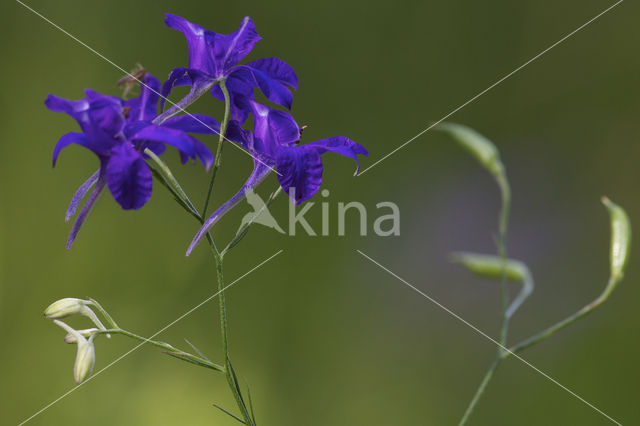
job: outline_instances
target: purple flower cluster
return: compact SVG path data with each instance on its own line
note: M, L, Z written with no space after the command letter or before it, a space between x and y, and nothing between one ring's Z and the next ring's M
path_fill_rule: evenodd
M224 137L243 146L254 157L254 170L242 188L207 219L189 247L188 254L214 224L272 171L276 171L279 183L296 204L306 201L316 193L321 185L323 168L320 155L332 151L357 160L357 154L369 155L365 148L348 138L339 136L300 145L301 129L291 114L256 102L253 91L258 88L270 102L291 109L292 91L298 88L298 79L292 67L278 58L266 58L239 65L260 38L250 17L245 17L237 31L226 35L209 31L178 16L167 14L165 22L167 26L182 32L187 40L189 55L188 67L175 68L163 84L147 72L142 79L140 96L127 100L87 90L85 98L75 101L49 95L44 103L50 110L67 113L77 121L82 131L68 133L61 137L54 150L53 159L54 165L61 150L72 143L84 146L96 154L100 161L100 169L78 188L67 211L66 220L71 218L87 194L93 189L77 217L67 243L69 249L89 213L106 186L123 209L139 209L149 200L152 190L152 174L146 163L145 148L160 156L169 144L177 149L184 163L190 159L199 160L208 170L214 160L211 151L189 133L207 134L220 133L220 125L214 118L199 114L177 114L207 92L217 99L226 99L219 83L224 83L229 93L231 119ZM174 86L191 85L190 93L168 110L163 112L165 101ZM249 116L253 116L253 131L243 128Z

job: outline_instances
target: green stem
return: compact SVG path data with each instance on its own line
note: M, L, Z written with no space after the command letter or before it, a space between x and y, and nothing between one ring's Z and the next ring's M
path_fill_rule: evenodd
M109 324L110 327L115 329L119 329L119 327L107 311L95 300L91 298L87 298L100 314L102 314Z
M245 424L253 426L254 423L245 405L235 378L229 355L228 320L227 321L226 300L224 289L223 262L223 257L216 247L210 234L207 234L207 239L211 247L216 265L216 274L218 287L219 315L220 328L221 332L222 349L225 359L225 367L224 369L228 384L233 394ZM223 143L230 116L230 97L224 78L218 82L225 98L224 117L220 127L219 139L208 189L202 211L200 215L203 220L206 216L214 185L217 172L221 164Z
M510 356L534 345L550 337L560 330L564 328L589 314L596 308L607 300L612 290L617 283L618 280L611 277L604 291L599 297L572 315L529 338L514 346L507 351L503 351L502 358L505 359Z
M509 320L507 313L509 302L509 296L507 287L506 266L506 258L507 254L506 241L511 198L509 184L503 172L498 182L501 192L502 204L499 221L498 253L501 259L502 264L501 271L501 290L502 322L500 332L500 345L498 353L501 355L506 345L508 332Z
M459 425L463 425L467 422L473 411L478 402L484 393L488 384L492 378L500 363L500 358L496 358L491 366L485 375L472 400L468 406L459 424Z
M218 168L220 167L223 144L227 127L229 121L230 109L230 98L228 90L226 86L226 81L223 79L219 81L219 85L224 95L225 100L224 117L220 127L219 138L209 185L201 216L205 218L210 200Z
M500 174L496 177L497 182L500 188L502 203L499 219L499 234L497 244L498 254L501 260L501 274L500 283L501 305L502 310L498 352L495 359L483 379L467 408L458 426L465 425L485 391L494 374L503 358L507 341L508 330L510 317L506 314L509 306L509 297L507 289L506 264L507 257L506 241L511 198L510 187L503 169Z

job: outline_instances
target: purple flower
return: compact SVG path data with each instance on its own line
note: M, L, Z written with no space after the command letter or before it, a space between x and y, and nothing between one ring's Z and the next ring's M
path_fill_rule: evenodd
M226 79L226 85L230 93L232 118L242 124L246 120L250 111L249 103L254 97L254 88L259 88L270 101L290 109L292 102L291 89L297 90L298 81L294 69L285 62L277 58L260 59L243 65L236 65L249 54L253 47L261 38L257 33L252 20L248 17L244 18L239 29L228 35L220 34L207 30L178 16L166 14L165 23L170 27L182 32L186 37L189 53L189 67L173 69L162 89L162 94L166 99L174 86L192 85L191 93L179 105L188 105L202 90L207 90L219 80ZM224 101L224 96L219 86L215 85L211 91L212 96ZM164 99L160 102L163 109Z
M357 154L368 156L368 151L361 145L344 136L338 136L320 140L303 145L299 145L301 133L300 128L292 116L288 112L279 111L250 100L249 106L254 117L254 132L242 128L238 121L230 121L226 135L227 138L239 143L249 151L254 158L254 169L249 178L238 192L207 219L194 238L187 252L188 256L213 225L245 196L246 192L259 184L274 167L277 172L279 183L295 204L301 203L312 197L320 188L322 182L323 166L320 156L329 151L335 152L354 159L358 165L354 175L358 172L359 166Z
M146 74L139 98L126 100L86 90L86 98L75 101L48 95L45 104L48 109L69 114L79 123L82 132L71 132L62 136L55 147L53 155L54 166L62 149L72 144L84 146L96 154L100 161L100 169L78 189L69 206L66 216L67 221L74 215L80 203L90 190L95 188L79 213L68 240L66 248L70 248L89 213L106 186L123 209L139 209L149 200L152 190L152 175L142 152L147 148L159 155L164 152L166 144L171 145L179 150L183 163L190 159L198 159L208 169L213 162L213 156L207 147L187 133L219 133L219 124L212 118L201 115L180 116L172 117L159 125L152 123L157 114L158 91L161 83L152 75Z

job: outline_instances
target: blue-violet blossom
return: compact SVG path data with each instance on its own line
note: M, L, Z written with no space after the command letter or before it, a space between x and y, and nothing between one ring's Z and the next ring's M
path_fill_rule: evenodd
M219 34L205 29L178 16L166 13L165 23L170 27L182 32L187 40L189 55L189 67L175 68L163 85L162 94L165 99L174 86L192 85L191 92L174 107L176 111L186 107L211 87L211 94L218 99L224 100L223 92L216 83L224 79L229 92L231 117L241 123L245 123L250 111L249 102L254 99L254 88L259 88L270 101L290 109L292 102L291 89L297 90L298 80L294 69L285 62L277 58L264 58L241 65L237 64L247 55L261 38L256 31L253 21L248 17L244 18L238 30L230 34ZM164 99L160 103L163 108Z
M146 73L139 97L127 100L105 95L86 89L86 98L79 100L70 100L49 95L45 102L47 108L54 111L67 113L77 121L83 132L71 132L62 136L55 147L53 155L54 167L61 150L74 143L88 148L100 158L100 168L76 192L68 208L66 215L67 222L74 215L80 203L90 190L95 187L78 215L67 241L67 248L70 248L88 215L106 186L123 209L139 209L149 200L152 190L152 174L146 163L143 152L147 147L158 156L164 152L166 144L173 146L179 150L183 163L190 159L198 159L208 169L213 163L213 155L205 145L191 136L187 132L207 134L220 132L216 119L198 114L171 117L160 124L155 124L160 83L154 76Z
M254 118L254 132L243 129L238 121L230 121L226 135L228 139L239 143L252 154L254 161L254 169L249 178L238 192L207 219L194 238L187 251L188 256L209 230L221 217L243 199L246 193L262 182L269 172L275 168L280 185L296 205L312 197L321 186L323 170L321 155L329 150L354 159L358 166L355 172L357 174L359 166L357 154L368 156L368 151L361 145L344 136L338 136L320 140L303 145L299 145L301 130L291 114L273 109L253 101L248 102Z

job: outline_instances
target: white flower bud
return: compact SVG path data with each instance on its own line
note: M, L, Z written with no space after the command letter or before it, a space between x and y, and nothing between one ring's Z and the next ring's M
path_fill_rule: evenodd
M93 335L88 340L78 333L78 336L82 338L77 340L77 353L74 368L74 379L77 384L81 384L92 373L95 362L95 349L93 343Z
M74 379L77 384L81 384L92 372L95 362L95 349L93 343L94 335L90 335L89 339L85 338L81 332L74 329L62 321L54 320L54 323L62 328L70 335L77 345L77 352L74 367Z
M75 298L65 298L57 301L50 305L44 312L45 317L49 319L60 319L74 315L82 315L87 317L95 324L98 329L102 330L106 329L93 310L88 306L93 302Z
M83 309L86 305L86 301L81 299L73 298L65 298L57 301L53 303L46 308L44 312L45 317L49 319L59 319L67 317L67 316L81 314Z

